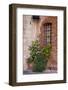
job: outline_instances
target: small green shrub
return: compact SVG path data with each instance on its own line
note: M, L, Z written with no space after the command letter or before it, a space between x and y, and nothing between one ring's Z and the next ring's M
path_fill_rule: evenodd
M42 47L42 51L46 58L48 59L51 53L51 45L50 44L48 45L43 48Z

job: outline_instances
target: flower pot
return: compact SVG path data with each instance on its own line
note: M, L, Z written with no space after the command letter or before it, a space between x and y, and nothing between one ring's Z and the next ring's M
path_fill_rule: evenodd
M28 68L28 69L32 70L33 66L33 63L29 63L27 64Z

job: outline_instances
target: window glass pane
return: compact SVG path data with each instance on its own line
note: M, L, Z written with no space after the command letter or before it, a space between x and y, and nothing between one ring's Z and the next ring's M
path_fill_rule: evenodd
M50 38L51 37L47 38L47 42L50 42Z
M47 29L47 31L50 31L50 26L48 26Z
M51 23L46 23L45 26L44 30L45 28L45 42L46 44L50 44L51 42Z
M50 31L48 31L46 36L50 36Z

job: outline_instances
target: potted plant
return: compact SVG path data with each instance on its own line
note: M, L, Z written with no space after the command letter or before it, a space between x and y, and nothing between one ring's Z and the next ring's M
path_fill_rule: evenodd
M32 44L29 48L30 52L30 56L27 60L28 65L31 69L32 67L32 71L39 72L41 72L45 70L47 65L48 59L48 58L50 54L51 47L49 45L43 48L41 48L38 40L34 41L32 41Z
M32 65L33 61L32 58L28 57L30 58L27 58L27 63L28 69L32 69L33 63Z

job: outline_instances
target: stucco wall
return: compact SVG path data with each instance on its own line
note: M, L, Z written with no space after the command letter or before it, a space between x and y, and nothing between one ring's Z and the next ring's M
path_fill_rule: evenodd
M31 46L32 41L39 39L37 37L37 32L38 34L37 29L37 23L34 23L32 19L31 20L32 16L27 15L29 16L24 15L23 18L23 23L24 21L23 25L24 35L23 34L24 38L23 36L24 40L24 43L23 41L24 47L24 58L23 56L24 60L24 70L27 70L27 63L26 63L28 56L29 58L29 52L30 54L29 49L28 51L30 44Z

